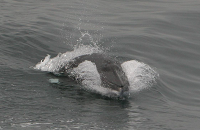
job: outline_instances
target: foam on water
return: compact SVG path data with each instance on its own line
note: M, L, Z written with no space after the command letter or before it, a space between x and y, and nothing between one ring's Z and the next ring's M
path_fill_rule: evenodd
M46 56L44 60L40 60L42 61L38 63L34 68L34 69L38 69L38 70L51 72L55 73L59 71L59 69L68 63L68 62L73 60L73 59L82 55L85 55L95 53L103 53L103 52L99 47L95 46L83 45L79 45L81 46L75 47L74 51L70 51L62 54L61 53L56 56L57 57L51 58L50 57L52 56L48 55Z
M121 64L122 68L126 75L128 79L130 86L129 85L130 92L137 92L147 88L151 87L154 82L155 84L156 79L158 76L157 72L153 70L150 66L141 62L139 62L135 60L130 60L132 61L127 61Z

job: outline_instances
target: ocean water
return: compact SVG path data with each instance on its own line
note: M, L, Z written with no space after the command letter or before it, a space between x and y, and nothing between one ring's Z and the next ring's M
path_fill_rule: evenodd
M199 130L200 126L200 34L200 0L166 0L160 1L150 0L126 0L122 1L106 0L61 0L57 1L49 0L38 0L34 1L26 0L0 0L0 100L0 130L74 130L78 129L85 130ZM71 54L72 57L88 53L103 52L121 61L130 81L133 85L129 99L125 100L119 100L106 97L106 95L95 93L89 90L80 89L80 85L68 78L56 76L50 73L51 67L56 69L57 65L64 63L69 56L63 58L64 54ZM55 57L55 62L49 62L48 66L43 66L47 71L41 71L41 68L37 69L38 64L49 61Z

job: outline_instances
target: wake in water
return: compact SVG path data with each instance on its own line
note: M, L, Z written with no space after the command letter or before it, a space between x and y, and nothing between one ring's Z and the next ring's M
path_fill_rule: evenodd
M100 66L104 66L104 63L106 63L106 66L108 65L106 62L110 62L110 60L104 60L96 58L96 61L88 60L86 59L80 62L79 58L85 56L89 57L96 54L101 55L106 55L105 51L98 46L93 40L91 36L88 32L80 34L83 35L77 41L77 45L75 46L73 51L69 51L65 53L61 54L61 53L52 59L50 55L46 56L44 60L42 60L33 68L38 70L50 72L58 76L63 75L63 71L68 77L72 77L79 83L80 83L83 88L89 91L101 94L101 95L111 97L120 97L122 94L127 96L131 93L138 92L145 89L150 88L155 81L158 75L151 67L143 63L139 62L135 60L127 61L121 64L114 61L111 67L103 68ZM89 37L92 44L86 45L81 44L82 38L87 35ZM106 68L110 71L108 74ZM103 70L104 74L99 71ZM79 61L78 64L75 62ZM127 80L128 83L124 82ZM121 72L120 70L121 67ZM128 86L126 87L123 86Z

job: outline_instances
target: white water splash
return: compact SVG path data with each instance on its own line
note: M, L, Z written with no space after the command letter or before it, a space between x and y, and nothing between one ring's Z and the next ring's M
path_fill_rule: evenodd
M96 47L83 45L79 45L81 46L75 48L74 51L67 52L62 54L61 53L56 56L57 57L51 58L50 59L50 55L47 55L44 60L40 60L42 61L38 63L34 68L35 69L43 71L53 72L54 73L58 72L60 68L67 64L68 62L73 60L73 59L82 55L86 55L96 53L103 53L103 51L99 48L96 46Z
M130 86L129 85L130 93L138 92L145 89L150 88L155 81L158 76L158 74L151 67L146 64L133 60L129 61L127 61L122 64L121 63L122 68L126 75L128 79ZM82 63L77 67L73 69L69 74L73 76L77 79L82 79L81 81L81 85L82 85L84 89L107 96L112 97L119 95L119 92L106 88L102 87L101 84L101 80L95 64L90 61L86 61ZM97 47L91 46L81 45L83 46L76 47L74 51L70 51L62 54L58 54L55 58L50 58L50 55L47 55L44 60L43 60L37 64L34 68L35 69L43 71L52 72L56 74L57 74L60 69L64 66L65 66L71 61L75 58L80 56L85 55L96 53L103 53L103 51Z
M126 75L128 79L130 85L129 90L130 88L130 92L137 92L147 88L151 87L154 82L155 84L156 79L158 76L157 72L152 69L149 65L139 62L135 60L130 60L132 61L123 62L125 63L121 64L122 68Z
M72 71L73 76L78 80L78 79L82 79L81 84L83 85L84 89L97 93L108 96L108 97L112 97L120 95L119 94L119 92L114 90L108 89L110 88L106 88L102 86L101 85L101 79L99 73L98 73L96 65L90 61L84 61L84 62L78 65L78 67L74 68Z

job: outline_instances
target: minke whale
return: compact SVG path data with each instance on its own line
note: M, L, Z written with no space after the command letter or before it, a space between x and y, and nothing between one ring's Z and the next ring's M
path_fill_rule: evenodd
M127 78L121 66L121 63L115 59L112 58L104 54L94 53L92 54L88 54L80 56L77 57L71 60L59 70L59 73L65 75L69 75L70 70L79 66L79 64L80 64L86 61L89 61L96 65L96 68L100 76L101 81L101 85L102 87L117 91L118 93L118 97L121 99L127 98L129 95L129 83ZM78 80L82 81L81 77Z

